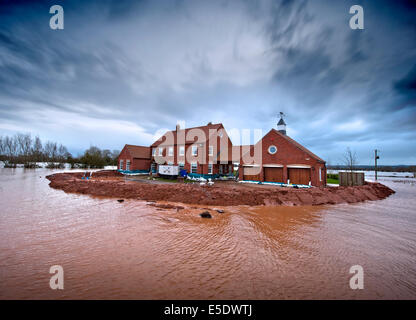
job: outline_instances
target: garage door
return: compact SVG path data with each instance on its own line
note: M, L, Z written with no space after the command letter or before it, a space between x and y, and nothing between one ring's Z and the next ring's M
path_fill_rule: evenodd
M264 167L264 181L269 182L284 182L283 179L283 168L275 167Z
M260 174L261 168L259 167L244 167L243 170L243 180L249 180L260 181Z
M310 169L308 168L290 168L288 169L288 173L289 179L291 184L300 184L309 185L309 183L311 179Z

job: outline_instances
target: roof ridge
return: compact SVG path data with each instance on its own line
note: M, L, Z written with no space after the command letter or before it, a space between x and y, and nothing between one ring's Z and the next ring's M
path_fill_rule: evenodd
M293 144L301 150L307 153L314 158L323 162L326 162L307 148L292 138L288 136L283 134L274 128L270 129L272 130Z

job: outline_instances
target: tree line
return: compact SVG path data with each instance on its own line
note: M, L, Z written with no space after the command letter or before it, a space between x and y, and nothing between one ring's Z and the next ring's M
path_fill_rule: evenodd
M17 164L23 164L25 168L34 168L39 167L38 162L46 162L48 168L63 168L65 163L69 163L72 168L101 168L107 165L117 165L117 158L119 154L118 150L111 151L107 149L102 150L97 147L93 146L86 150L82 156L77 157L73 157L64 145L51 141L42 142L38 136L32 138L31 134L18 133L13 136L0 136L0 161L4 161L5 167L16 167Z

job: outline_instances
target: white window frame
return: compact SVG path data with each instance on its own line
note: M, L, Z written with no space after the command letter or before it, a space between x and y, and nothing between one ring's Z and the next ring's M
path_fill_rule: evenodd
M126 170L129 171L130 169L130 164L131 164L130 160L126 160Z
M208 174L213 174L213 165L214 164L210 163L208 165Z
M159 147L159 156L163 156L163 152L164 148L163 147Z
M198 147L193 145L192 148L192 156L197 156L198 152Z
M191 173L197 173L198 169L198 164L196 162L192 162L194 163L191 163ZM193 172L194 170L195 168L195 172Z
M152 150L152 156L155 156L156 154L156 149L158 149L154 147Z
M214 150L213 146L209 146L208 154L209 156L213 156L214 152Z
M123 170L124 161L122 160L120 160L119 169L119 170Z
M173 152L174 148L173 147L169 147L168 151L168 155L171 156L173 156Z
M319 181L322 181L322 169L320 166L319 171Z
M179 156L184 156L185 152L185 146L179 146Z

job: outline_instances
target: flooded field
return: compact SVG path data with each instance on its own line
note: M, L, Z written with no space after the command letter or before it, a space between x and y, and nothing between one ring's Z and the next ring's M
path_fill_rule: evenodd
M69 194L50 188L45 176L57 171L43 169L29 170L19 169L0 169L0 299L272 299L397 299L416 299L416 179L392 178L381 181L397 192L384 200L352 204L306 207L226 207L224 213L215 214L212 219L201 219L198 214L204 210L197 208L177 211L150 206L144 201L126 200L122 204L113 199L101 199L83 195ZM53 265L62 265L65 273L64 290L50 290L49 285L49 268ZM364 290L351 290L349 286L349 268L355 264L364 267Z

